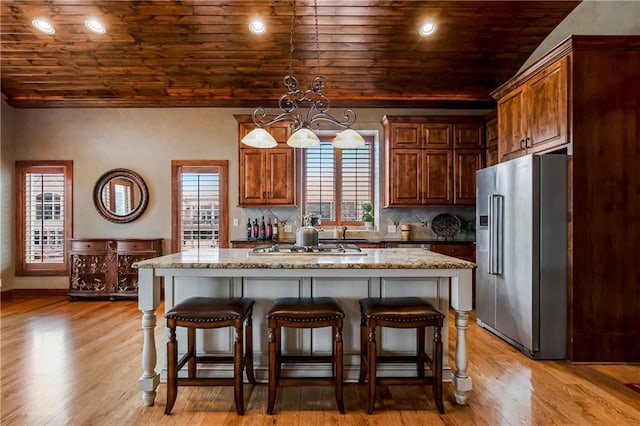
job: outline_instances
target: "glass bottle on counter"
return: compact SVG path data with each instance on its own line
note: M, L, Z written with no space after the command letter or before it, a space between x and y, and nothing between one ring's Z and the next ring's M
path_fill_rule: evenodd
M273 227L271 222L271 218L270 217L266 220L268 220L266 230L266 239L268 240L272 240L273 238Z
M279 229L278 222L277 218L274 218L274 221L272 235L272 239L273 241L277 241L278 239L278 235Z
M256 240L258 239L259 235L259 227L257 217L254 221L253 228L253 239Z
M248 241L252 239L253 233L253 226L252 226L250 218L247 219L246 232L246 237Z
M259 230L259 235L258 239L261 240L265 240L266 236L266 227L264 219L264 216L262 216L262 219L261 224Z

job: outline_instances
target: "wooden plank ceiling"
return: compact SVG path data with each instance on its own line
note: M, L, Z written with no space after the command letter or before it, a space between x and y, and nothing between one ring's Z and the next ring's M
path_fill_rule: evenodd
M290 0L95 1L87 0L25 0L1 2L1 89L9 104L18 107L83 107L262 106L273 107L285 91L282 80L288 69L292 11ZM305 89L317 72L328 78L325 90L333 106L374 107L486 107L491 104L489 93L513 75L541 42L580 1L402 1L380 0L317 0L319 52L316 48L313 0L296 0L296 25L292 70ZM91 34L83 25L89 15L102 18L108 29L105 35ZM30 24L35 17L47 17L57 30L53 36L40 33ZM252 16L264 17L268 33L257 37L247 30ZM437 22L438 32L427 39L417 35L420 24L428 18Z

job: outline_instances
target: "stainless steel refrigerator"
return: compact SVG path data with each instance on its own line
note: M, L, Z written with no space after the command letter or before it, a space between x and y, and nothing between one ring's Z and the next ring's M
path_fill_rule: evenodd
M477 323L510 343L532 358L539 359L566 359L567 288L567 155L550 155L529 155L477 171L477 201L476 222L477 256L476 307Z

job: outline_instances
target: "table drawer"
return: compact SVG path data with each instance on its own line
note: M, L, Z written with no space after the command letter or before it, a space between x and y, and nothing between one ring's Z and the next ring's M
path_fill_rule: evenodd
M101 252L109 250L109 240L71 240L69 248L71 252L84 252L82 253L91 252Z
M154 241L145 240L141 240L137 241L116 241L116 250L119 252L147 252L156 250L160 247L154 247Z

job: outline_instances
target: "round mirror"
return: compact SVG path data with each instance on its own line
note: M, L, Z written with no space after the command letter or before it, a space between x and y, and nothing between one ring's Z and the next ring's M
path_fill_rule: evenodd
M148 190L144 181L139 175L132 171L127 169L113 169L101 176L94 188L94 203L97 209L103 217L110 221L118 223L125 223L133 221L143 213L148 204Z

